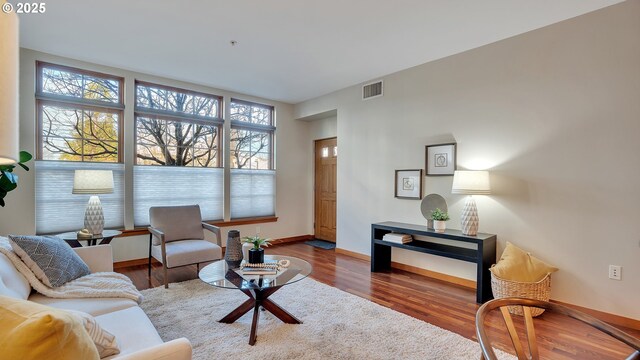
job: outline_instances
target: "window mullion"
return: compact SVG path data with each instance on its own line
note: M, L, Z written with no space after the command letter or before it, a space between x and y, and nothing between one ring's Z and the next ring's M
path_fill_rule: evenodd
M231 121L232 128L241 129L263 131L265 132L270 131L275 131L276 127L268 125L256 124L248 123L241 121L236 121Z
M84 99L61 95L42 93L39 89L36 93L36 100L40 100L44 101L51 102L63 103L69 105L76 105L88 107L92 107L109 109L110 111L119 110L124 110L124 104L119 104L101 101L92 100L88 99Z
M225 120L218 118L212 118L195 115L184 113L154 109L136 106L135 110L136 114L138 114L149 117L156 117L169 118L173 120L180 121L187 121L204 125L222 124Z

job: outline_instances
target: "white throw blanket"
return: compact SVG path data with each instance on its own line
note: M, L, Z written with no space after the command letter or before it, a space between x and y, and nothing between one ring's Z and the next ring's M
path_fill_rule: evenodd
M32 287L38 292L48 297L55 298L124 298L131 299L141 304L142 299L142 295L135 287L129 278L124 275L113 272L103 272L93 273L68 282L58 287L52 288L42 283L13 250L8 240L4 238L0 238L0 252L9 258L18 271L27 279Z

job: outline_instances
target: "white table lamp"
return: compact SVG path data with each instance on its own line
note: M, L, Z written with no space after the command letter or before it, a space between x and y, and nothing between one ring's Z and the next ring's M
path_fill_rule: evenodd
M101 234L104 228L104 216L102 206L99 198L96 194L104 194L113 193L114 188L113 175L112 170L76 170L74 174L74 179L73 194L92 194L90 198L85 211L84 223L84 227L89 230L92 234L96 235Z
M18 77L19 73L18 68L19 49L18 34L18 16L14 13L8 13L0 12L0 65L0 107L0 165L9 165L18 162L19 156L18 143L19 139L18 94ZM5 1L0 1L2 5Z
M489 175L489 171L455 171L453 180L452 191L453 194L467 194L468 196L461 217L461 228L463 234L473 236L477 235L479 223L477 208L472 195L487 195L491 192Z

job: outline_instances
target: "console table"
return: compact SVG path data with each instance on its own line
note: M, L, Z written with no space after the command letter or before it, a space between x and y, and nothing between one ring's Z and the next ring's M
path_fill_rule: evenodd
M371 225L371 272L377 272L391 270L391 251L393 247L461 260L477 264L477 289L476 302L483 303L492 299L491 280L489 267L496 262L496 242L497 236L492 234L479 233L475 236L464 235L460 230L447 229L444 233L438 233L422 225L409 224L396 222L382 222ZM415 239L409 243L404 244L382 241L384 235L391 232L412 235L419 235L427 237L447 239L467 243L477 244L477 249L473 249L431 242L427 240L419 240Z

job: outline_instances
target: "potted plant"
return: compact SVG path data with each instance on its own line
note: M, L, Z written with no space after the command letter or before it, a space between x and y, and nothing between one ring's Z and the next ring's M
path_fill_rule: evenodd
M26 171L29 171L29 168L24 164L32 159L32 155L25 151L21 151L19 155L19 162L16 164L4 165L0 165L0 206L4 208L5 204L4 197L11 191L17 188L18 182L18 176L13 171L17 164Z
M270 245L269 243L272 239L261 238L257 235L250 237L244 237L242 240L243 243L248 243L254 245L249 251L248 262L252 264L260 263L264 263L264 250L262 247L266 247Z
M433 219L434 228L435 232L442 233L446 230L446 223L450 218L447 212L443 212L440 208L436 208L436 210L432 211L431 216L432 221Z

